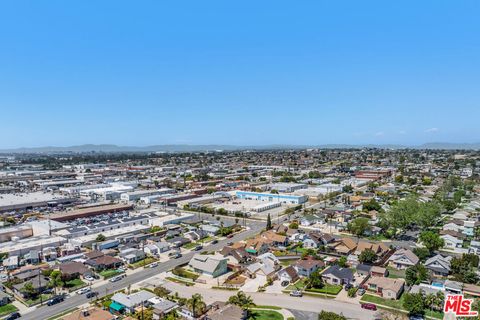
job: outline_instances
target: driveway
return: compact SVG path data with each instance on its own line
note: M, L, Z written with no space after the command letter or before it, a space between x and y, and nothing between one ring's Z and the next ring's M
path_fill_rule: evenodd
M279 280L275 280L272 285L266 287L265 293L276 293L280 294L283 292L281 291L285 289L286 288L281 286L281 281Z
M266 276L260 275L256 275L258 276L254 279L247 279L247 280L243 286L239 289L245 292L257 292L259 286L263 286L266 282Z

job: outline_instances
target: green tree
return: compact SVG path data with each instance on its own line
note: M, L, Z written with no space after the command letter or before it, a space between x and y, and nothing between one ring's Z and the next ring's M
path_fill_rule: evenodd
M353 192L353 187L351 185L347 185L343 187L342 190L345 193L349 193Z
M419 284L423 281L426 281L428 278L428 272L424 265L420 264L417 264L417 265L407 268L405 272L405 278L407 285L410 285Z
M34 297L38 295L38 293L36 289L34 287L32 283L33 282L27 282L24 286L22 291L29 297Z
M345 256L341 256L337 262L338 266L342 267L343 268L347 266L347 258Z
M422 262L426 260L426 259L430 257L430 251L426 248L421 247L417 247L413 249L413 252Z
M432 231L425 231L420 234L419 238L420 240L423 244L429 251L431 253L435 251L444 246L444 239L440 238L439 234Z
M143 308L143 310L140 310L136 311L134 315L136 319L143 320L152 320L153 318L153 310L149 308Z
M358 236L361 236L365 234L365 232L371 228L369 222L369 218L359 217L357 218L356 218L351 222L347 225L347 229L354 234Z
M243 291L238 291L236 295L229 297L228 302L228 303L233 304L238 306L249 313L250 309L255 306L255 304L250 296L246 295Z
M103 234L99 234L96 238L96 242L102 242L106 240L106 238Z
M395 177L395 182L398 183L402 183L404 182L404 178L403 175L399 175Z
M358 258L360 263L373 263L375 260L376 262L377 257L376 253L373 250L369 249L364 249L360 254Z
M298 222L294 221L290 223L289 228L292 229L298 229L299 227L299 226Z
M267 217L266 230L271 230L272 228L272 223L270 213L268 213Z
M404 294L403 307L412 315L421 315L425 313L425 303L423 295L420 293L406 293Z
M309 288L321 289L324 285L324 283L323 281L319 270L315 270L317 271L312 272L306 281L306 287Z
M50 280L49 285L54 288L59 287L63 287L65 286L65 282L63 281L61 272L59 270L55 270L51 272L50 276Z
M472 284L474 284L479 281L476 271L478 269L479 261L479 257L475 254L464 254L459 258L453 258L451 261L451 271L455 279L456 280L462 282Z
M436 202L428 202L424 203L419 203L417 212L415 215L415 221L420 227L424 229L432 227L436 225L438 221L441 216L441 209L440 205Z
M186 306L191 310L194 317L197 317L201 315L205 312L206 306L205 302L203 301L203 297L199 294L193 294L191 298L186 301Z
M363 210L370 211L372 210L381 211L382 209L381 205L374 199L373 198L368 201L364 202L362 205Z

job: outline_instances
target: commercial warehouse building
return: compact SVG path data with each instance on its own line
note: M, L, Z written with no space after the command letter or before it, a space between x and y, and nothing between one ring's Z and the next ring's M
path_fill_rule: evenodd
M272 202L279 202L289 204L300 204L304 203L308 200L307 196L288 195L282 194L262 193L256 192L240 191L236 191L236 197L240 199L251 200L265 201Z
M136 201L143 197L159 195L163 195L175 193L175 190L174 190L170 188L161 188L163 189L142 190L135 191L123 193L121 196L121 200L127 202Z
M66 211L50 215L50 219L56 221L66 221L73 220L79 218L83 218L90 217L102 214L131 210L134 206L130 204L114 204L112 205L105 205L88 208L78 209L70 211ZM44 217L47 218L47 216Z

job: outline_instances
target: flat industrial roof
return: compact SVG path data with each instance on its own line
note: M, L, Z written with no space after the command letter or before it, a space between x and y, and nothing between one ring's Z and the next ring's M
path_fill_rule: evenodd
M126 210L131 210L134 206L130 204L111 204L113 205L96 206L98 207L86 208L78 209L70 211L66 211L53 214L50 215L50 219L60 221L72 220L78 218L85 217L107 213L112 212L116 212Z

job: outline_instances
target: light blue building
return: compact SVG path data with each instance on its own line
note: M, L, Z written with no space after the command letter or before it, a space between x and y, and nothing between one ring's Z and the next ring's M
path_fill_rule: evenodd
M236 197L239 199L252 200L263 201L274 202L278 202L290 204L301 204L306 202L308 198L307 196L287 195L282 194L262 193L256 192L240 191L236 191Z

